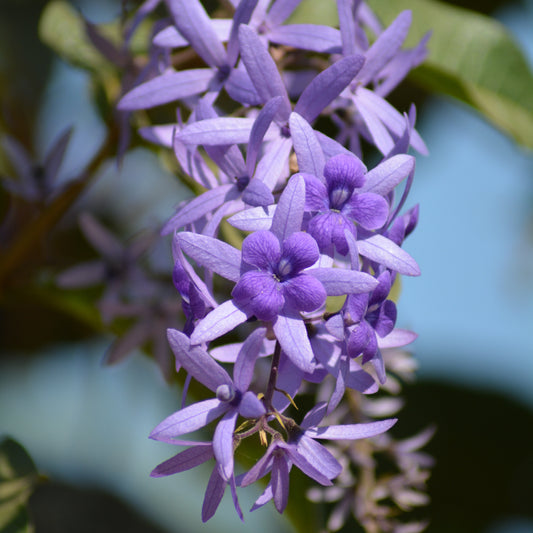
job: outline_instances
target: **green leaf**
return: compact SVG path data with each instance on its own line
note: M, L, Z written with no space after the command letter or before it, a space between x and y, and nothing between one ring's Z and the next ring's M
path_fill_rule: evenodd
M38 473L32 460L23 447L15 441L9 438L4 438L0 444L0 531L7 533L30 533L34 530L30 523L26 509L26 504L38 479Z
M389 24L401 10L412 9L413 21L408 42L412 46L429 30L433 31L429 44L429 55L425 63L413 72L411 78L430 91L451 95L475 108L497 127L511 136L520 144L533 150L533 74L518 44L504 26L494 19L469 10L432 0L369 0L370 5L384 22Z
M45 6L41 17L38 30L41 40L55 51L62 58L76 66L97 71L110 65L91 43L87 35L83 18L68 2L60 1L52 1Z

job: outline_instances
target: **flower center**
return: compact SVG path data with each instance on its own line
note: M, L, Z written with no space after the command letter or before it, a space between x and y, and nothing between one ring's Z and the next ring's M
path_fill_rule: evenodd
M351 196L353 191L345 188L340 188L332 190L329 194L330 202L330 207L333 209L341 209L346 202Z

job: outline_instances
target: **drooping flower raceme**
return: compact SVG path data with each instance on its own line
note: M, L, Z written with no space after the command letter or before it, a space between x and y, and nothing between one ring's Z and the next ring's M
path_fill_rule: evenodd
M332 486L345 464L368 468L374 459L354 454L351 440L370 438L368 450L378 449L379 436L395 424L396 418L377 421L357 407L381 385L387 387L386 351L409 343L416 335L395 328L397 309L389 294L399 275L418 276L418 264L401 246L418 222L417 207L401 215L414 175L414 157L406 153L410 145L422 152L426 149L414 127L415 109L403 115L384 100L388 93L425 54L425 40L411 51L402 48L412 18L404 11L387 30L381 28L366 4L350 0L337 0L341 29L284 23L300 0L231 0L235 12L212 21L199 0L166 0L173 24L156 34L154 44L171 54L171 49L189 47L191 56L207 65L187 70L169 69L132 89L120 102L120 108L130 111L176 101L178 123L144 127L143 137L173 148L182 172L205 191L196 198L181 204L162 230L164 234L173 233L174 280L187 318L183 331L168 329L168 339L179 368L187 373L186 387L192 378L206 386L215 396L194 402L176 411L153 429L151 438L189 447L154 469L153 476L170 475L215 460L201 513L204 521L212 517L228 484L238 515L242 516L236 493L269 473L270 480L252 509L272 500L280 513L289 505L289 476L293 465L322 486ZM236 451L256 434L265 452L247 472L240 472ZM384 155L377 165L367 170L358 138L363 137ZM315 404L299 423L292 415L302 389ZM210 425L215 425L212 441L185 441L180 438ZM319 117L329 117L338 130L328 135L321 131ZM316 440L329 440L327 448ZM366 29L375 37L370 43Z

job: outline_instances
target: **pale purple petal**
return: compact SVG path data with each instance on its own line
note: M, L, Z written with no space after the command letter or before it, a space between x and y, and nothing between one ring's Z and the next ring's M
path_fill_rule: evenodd
M300 4L301 0L275 0L272 6L269 11L267 18L268 22L274 27L280 25L287 20L299 4Z
M309 122L314 121L325 107L331 103L349 84L360 70L364 63L364 57L359 55L345 57L338 61L316 76L303 92L293 110Z
M186 38L181 35L175 26L169 26L162 30L155 35L152 42L156 45L165 48L178 48L188 46L189 44ZM215 32L218 38L222 42L227 41L229 38L233 22L231 19L211 19L211 25Z
M252 332L244 342L238 353L233 371L234 381L235 385L239 390L243 391L247 390L252 380L256 360L259 355L264 343L266 332L266 328L259 328Z
M350 367L345 379L345 384L347 388L359 391L365 394L372 394L378 391L379 387L372 376L363 370L355 360L350 359Z
M308 428L298 441L297 448L298 452L312 465L330 480L338 476L342 470L341 466L331 453L322 445L311 438L309 436L313 435L313 428Z
M224 86L225 90L232 99L244 105L257 106L262 104L263 100L255 88L247 72L244 69L239 68L231 70L232 71Z
M357 45L356 30L356 26L353 9L354 0L337 0L337 6L339 21L342 43L342 47L343 55L352 55L358 52Z
M279 456L275 455L273 461L271 475L271 481L272 493L276 509L279 513L283 513L288 502L289 488L289 471L287 463L287 459L283 456Z
M272 463L272 454L273 450L277 447L275 442L272 442L266 452L244 476L241 480L241 486L245 487L253 483L267 474L271 467Z
M285 302L280 283L274 279L273 275L269 272L259 271L247 271L241 278L232 291L232 296L236 304L241 307L245 307L259 319L267 321L274 320L281 310Z
M268 270L278 263L281 257L281 251L280 242L271 231L258 231L247 236L242 243L242 257L243 261L262 270Z
M251 79L257 91L265 103L276 96L282 97L282 102L276 116L281 121L286 121L291 111L291 106L282 80L276 65L272 58L259 37L253 29L245 25L241 25L239 29L239 37L242 60Z
M354 154L337 141L318 131L314 131L315 134L319 142L325 157L328 159L335 156L340 154L344 154L353 156Z
M350 263L352 270L358 270L360 269L358 248L357 244L357 240L352 231L344 230L344 237L348 246L350 258Z
M229 406L215 398L203 401L190 405L168 417L155 428L150 434L150 438L157 440L168 439L192 432L203 427L211 422L227 411Z
M166 235L182 227L199 219L208 213L212 212L220 206L226 201L233 199L233 195L229 193L237 188L232 184L226 184L205 192L189 202L176 213L163 227L161 231L161 235Z
M403 11L380 35L365 54L366 61L365 64L357 76L357 81L365 86L376 78L380 72L385 66L396 54L406 39L411 23L412 16L410 11Z
M293 447L289 445L285 445L288 454L294 465L300 469L304 474L313 479L319 483L324 486L331 486L332 484L329 478L325 475L319 469L314 466L309 462L297 451ZM317 466L322 466L319 462Z
M390 334L383 338L379 338L378 341L379 348L383 349L401 347L409 344L418 338L416 333L408 330L398 328L393 330Z
M235 476L231 476L230 481L229 479L230 490L235 510L236 510L237 514L241 520L242 521L244 521L242 510L239 504L236 489L236 485Z
M361 192L372 192L384 196L390 192L414 169L415 161L412 156L404 154L398 154L382 162L377 166L369 171L366 175L366 180L364 184L361 188Z
M177 234L177 238L179 245L182 250L199 264L208 268L225 278L234 281L240 280L241 257L240 251L230 245L211 237L195 234L191 232L182 232Z
M328 333L332 335L335 339L340 340L344 340L344 322L343 318L341 314L335 314L328 319L325 323L325 327Z
M228 411L218 423L215 430L213 440L213 450L216 460L219 465L219 473L227 482L233 474L234 461L233 454L233 435L238 415L237 409L233 408Z
M272 225L273 216L276 209L276 205L271 205L266 207L258 207L244 210L228 219L229 223L236 228L245 231L252 231L269 230Z
M249 309L243 310L235 305L232 300L228 300L217 307L197 324L191 336L191 344L198 344L212 340L230 331L248 319L252 314Z
M255 173L255 179L261 180L271 190L275 188L279 180L286 178L289 174L289 157L292 147L292 139L280 137L269 144L268 149L257 165Z
M217 364L209 354L199 346L195 346L191 347L190 339L184 334L174 329L167 329L167 336L170 346L175 355L177 363L183 367L191 376L211 390L215 392L220 385L225 384L231 385L232 381L229 375L221 366Z
M239 53L239 42L238 38L239 28L241 24L248 24L253 12L257 5L258 0L241 0L236 9L233 19L233 23L227 47L227 61L229 65L233 66L237 60Z
M222 499L226 487L226 483L219 473L217 465L215 466L209 480L204 498L202 509L202 521L205 522L211 518L215 513Z
M118 239L95 219L93 216L88 213L82 213L79 218L79 223L84 234L94 248L103 255L113 259L113 258L118 259L123 255L124 248L120 240Z
M210 69L192 69L178 72L170 70L136 87L123 96L116 107L122 111L131 111L141 109L146 109L178 100L202 93L206 91L214 75L214 71Z
M342 440L346 439L352 440L364 438L369 438L380 434L391 428L397 421L397 419L390 419L381 421L369 423L327 426L318 428L312 428L306 431L306 434L313 438L336 440Z
M295 174L289 181L279 199L278 204L273 217L271 231L282 241L293 233L301 230L305 203L305 182L301 175Z
M368 294L356 294L350 295L347 301L347 308L349 316L352 322L359 322L363 320L365 313L366 315L370 295Z
M305 271L319 280L329 296L338 296L348 294L366 293L374 289L378 284L377 280L369 274L362 272L344 269L324 268L315 268Z
M274 203L274 197L268 186L258 179L252 179L247 186L242 195L243 202L254 207L261 206L267 206Z
M314 356L303 320L299 316L295 314L290 316L280 315L273 326L276 337L280 344L282 349L296 366L305 372L312 372L314 368L313 360Z
M244 394L239 405L239 414L245 418L256 419L262 416L266 412L265 408L263 404L253 392L248 391L244 393Z
M313 51L321 53L339 53L341 50L341 36L340 31L330 27L312 24L291 24L277 27L268 33L268 37L271 42L300 49Z
M391 135L380 119L376 114L373 109L368 106L366 101L358 95L364 89L360 86L357 90L356 97L354 100L356 107L367 128L372 140L373 144L379 149L382 154L387 154L394 148L394 141Z
M250 133L246 157L246 168L249 177L253 176L258 154L262 144L264 137L274 118L274 117L283 101L282 97L278 96L268 101L255 119L253 126Z
M163 124L165 125L152 126L148 126L140 128L138 130L139 135L144 139L152 143L171 148L173 141L175 131L177 130L178 126L177 124Z
M269 482L262 494L259 496L250 510L250 511L254 511L260 508L269 502L273 498L272 487L271 483Z
M226 52L217 35L211 23L210 18L199 1L200 0L167 0L167 5L170 11L174 21L180 33L186 38L197 53L208 65L213 66L221 67L227 64L227 59Z
M291 113L289 124L295 152L297 157L299 172L313 175L322 180L325 160L322 150L314 131L306 119L301 116L296 112Z
M283 391L293 398L295 397L303 380L304 372L292 363L282 350L276 387L280 390L275 391L273 397L272 406L279 412L283 412L290 404L289 399L279 391Z
M407 252L385 237L381 235L375 235L369 238L358 242L359 253L364 256L388 268L401 274L412 276L416 276L420 275L420 270L416 262Z
M320 402L311 409L305 416L301 423L299 424L301 429L307 429L311 427L316 426L320 423L325 416L327 407L327 402Z
M286 302L294 308L300 311L307 312L313 311L321 307L325 303L327 295L326 291L321 283L314 277L304 273L296 276L283 283L283 292Z
M191 469L213 458L213 448L211 443L200 443L197 445L181 452L160 464L151 472L150 477L161 477L171 475Z

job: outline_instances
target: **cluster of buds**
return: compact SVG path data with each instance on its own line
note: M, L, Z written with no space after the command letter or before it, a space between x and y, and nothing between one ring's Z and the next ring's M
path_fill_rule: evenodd
M181 204L162 230L173 235L174 283L182 301L186 321L182 330L168 329L168 340L179 369L212 391L214 397L184 406L155 427L150 438L188 448L156 467L152 476L172 475L215 459L201 514L204 522L214 514L228 485L238 514L242 517L236 491L268 475L269 479L253 510L272 500L280 513L288 503L290 472L293 466L324 487L331 487L338 476L344 492L360 502L357 478L349 473L350 463L368 467L353 441L376 442L375 450L396 449L399 460L407 455L385 433L397 419L371 420L386 411L364 409L366 396L374 393L389 380L385 361L392 350L409 344L417 335L396 327L397 307L390 295L398 275L417 276L420 268L401 245L418 223L418 207L402 212L414 175L415 160L408 148L424 153L427 148L414 128L415 110L403 115L386 101L387 94L425 57L425 38L415 49L402 48L411 20L410 12L403 12L384 30L368 7L360 0L337 0L340 29L319 25L286 23L300 0L231 0L233 18L211 18L198 0L166 0L172 23L156 23L149 65L159 65L159 73L128 91L118 104L124 114L176 102L177 122L141 128L143 138L172 148L185 178L203 193ZM259 438L265 452L247 472L236 472L235 453L239 445L254 436ZM405 475L380 494L400 500L406 493L405 483L421 484ZM212 440L200 442L181 438L217 420ZM293 416L293 408L304 393L315 405L297 422ZM382 156L370 170L362 161L364 142ZM188 58L195 68L174 70L175 57ZM159 4L153 0L144 3L137 18L142 18ZM354 505L354 513L359 519L361 506ZM341 527L338 519L330 529Z

